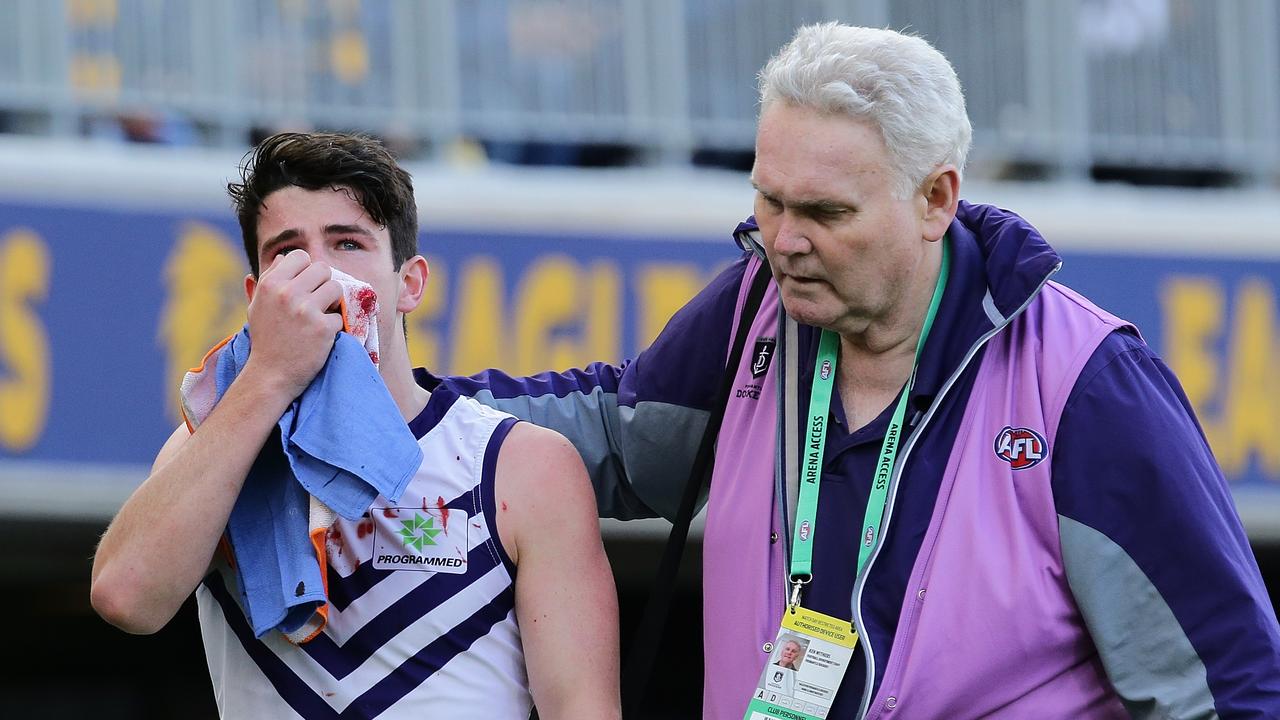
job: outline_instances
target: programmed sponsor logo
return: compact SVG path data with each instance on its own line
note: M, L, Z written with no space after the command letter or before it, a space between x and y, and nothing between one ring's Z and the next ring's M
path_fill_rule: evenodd
M406 521L401 521L403 526L399 531L403 543L406 548L410 547L421 553L424 544L429 546L437 544L435 538L444 529L435 527L435 518L429 516L425 517L416 512L414 518Z
M994 452L1000 459L1008 463L1015 470L1027 469L1039 464L1047 455L1047 444L1042 435L1029 428L1005 426L996 437L994 445Z
M470 520L465 512L457 509L427 508L424 501L423 508L377 508L375 538L371 560L374 568L386 570L403 570L457 574L466 573L469 548L468 535Z
M459 557L428 557L405 554L397 555L383 554L378 556L377 563L385 565L394 565L417 566L427 568L460 568L465 564L463 559Z

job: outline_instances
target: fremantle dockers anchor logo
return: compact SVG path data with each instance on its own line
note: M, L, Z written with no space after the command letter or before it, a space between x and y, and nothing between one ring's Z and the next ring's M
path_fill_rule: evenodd
M767 371L771 361L776 345L776 340L773 338L759 338L755 345L752 358L751 373L753 378L758 378L764 375Z
M1027 428L1005 426L998 435L994 444L994 453L1002 460L1010 464L1014 470L1028 469L1040 463L1047 454L1047 443L1037 431Z

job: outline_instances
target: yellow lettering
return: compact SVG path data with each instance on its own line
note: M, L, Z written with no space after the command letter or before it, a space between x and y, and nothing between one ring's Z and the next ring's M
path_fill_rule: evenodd
M51 393L50 371L51 359L46 329L31 305L47 298L50 286L51 262L46 245L33 231L22 229L10 232L0 243L0 347L1 367L7 367L9 377L0 379L0 445L11 451L25 451L35 444L45 427Z
M615 264L608 262L600 262L593 265L591 270L585 312L585 329L582 348L569 362L571 366L581 366L594 361L620 362L621 312L621 275Z
M540 259L525 274L518 290L515 311L515 353L511 360L512 371L519 374L579 366L595 360L616 360L620 351L618 327L620 323L620 273L614 265L602 262L592 266L584 283L580 279L583 274L581 267L566 256L556 255Z
M469 374L491 367L504 367L508 362L503 350L510 337L505 329L503 296L504 292L502 272L496 260L489 257L479 257L466 264L461 275L452 325L452 355L447 371L453 374Z
M1254 278L1245 281L1238 291L1228 355L1222 431L1215 441L1214 449L1225 473L1229 475L1244 472L1252 455L1257 454L1265 473L1280 478L1280 445L1275 438L1275 430L1280 424L1280 409L1276 406L1280 396L1276 375L1275 297L1272 288L1263 280Z
M183 230L165 264L164 275L167 291L159 329L160 340L167 350L168 367L166 377L171 417L181 420L178 390L184 372L198 364L210 348L224 338L240 330L246 321L243 282L247 267L242 251L218 229L198 223L190 223Z
M518 291L515 311L516 321L515 354L511 365L513 373L524 374L552 368L560 369L570 366L573 351L566 341L557 337L574 318L579 299L578 278L578 267L569 257L554 255L535 262L523 278Z
M673 315L701 289L705 282L696 267L690 264L669 263L644 265L639 271L637 284L639 299L637 330L637 350L645 348L655 339Z
M1223 328L1225 309L1224 291L1216 280L1197 277L1174 277L1165 283L1162 289L1164 350L1163 357L1180 381L1189 400L1204 428L1208 439L1215 452L1222 445L1218 428L1220 424L1216 415L1210 413L1210 406L1218 392L1219 364L1214 346Z

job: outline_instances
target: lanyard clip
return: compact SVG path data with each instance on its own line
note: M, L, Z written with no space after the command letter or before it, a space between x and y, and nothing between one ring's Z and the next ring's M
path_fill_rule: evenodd
M811 580L811 576L793 576L791 592L788 604L788 610L794 614L799 604L801 591L804 585L808 584Z

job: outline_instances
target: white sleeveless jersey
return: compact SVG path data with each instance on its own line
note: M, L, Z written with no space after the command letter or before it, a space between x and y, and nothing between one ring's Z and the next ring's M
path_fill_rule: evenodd
M520 635L514 612L514 567L496 535L494 477L498 450L515 418L438 387L422 412L411 424L425 457L399 502L392 503L379 496L361 521L338 520L327 534L329 619L322 633L303 645L292 645L277 631L255 640L238 601L235 573L221 558L197 591L200 625L221 718L253 720L288 718L529 718L531 705Z

